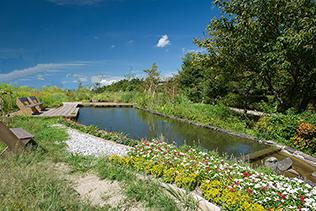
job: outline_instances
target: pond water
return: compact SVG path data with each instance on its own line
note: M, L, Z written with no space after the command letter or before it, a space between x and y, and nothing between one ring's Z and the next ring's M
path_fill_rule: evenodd
M177 147L185 143L192 146L195 145L199 145L203 148L209 150L216 150L221 154L225 153L229 156L238 156L247 154L266 148L267 146L253 141L241 139L239 138L223 134L207 129L180 122L166 118L133 108L109 108L87 107L81 107L77 121L82 124L87 125L95 125L102 129L109 131L118 131L122 132L130 138L139 140L143 138L150 140L163 136L165 142L175 144Z

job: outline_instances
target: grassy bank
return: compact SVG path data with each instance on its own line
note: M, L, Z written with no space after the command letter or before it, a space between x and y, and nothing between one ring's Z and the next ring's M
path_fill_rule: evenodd
M33 144L28 145L29 152L22 152L18 154L10 154L0 159L0 175L1 179L0 186L0 210L116 210L129 209L136 203L140 203L149 209L158 210L181 210L188 204L189 210L196 210L196 205L193 201L181 202L181 199L172 198L156 184L149 181L150 180L142 181L136 178L134 174L130 173L124 168L111 165L109 158L105 157L98 159L94 157L83 156L76 154L70 154L64 151L66 146L63 141L67 139L68 135L65 128L55 127L50 126L53 124L58 123L57 119L20 117L2 119L8 127L21 127L33 134L35 136ZM115 180L120 181L125 188L124 195L127 200L114 207L106 203L103 207L92 205L89 201L80 200L77 193L73 188L73 184L69 181L62 177L55 165L60 162L70 166L69 174L81 174L89 172L99 175L101 179ZM105 203L108 199L104 198ZM2 144L2 148L6 147Z
M125 93L121 96L124 102L136 102L138 107L144 108L188 120L229 130L254 136L254 137L265 140L272 140L278 143L292 147L307 154L316 157L316 114L307 111L299 114L290 109L285 113L268 113L268 116L257 116L240 113L230 109L224 105L194 104L189 101L183 96L180 95L176 96L173 103L167 99L165 95L158 95L154 98L144 94L132 92L130 93Z

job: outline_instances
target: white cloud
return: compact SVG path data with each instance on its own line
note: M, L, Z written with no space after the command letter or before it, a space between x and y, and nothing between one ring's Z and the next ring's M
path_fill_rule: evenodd
M91 82L94 83L99 83L102 85L100 86L104 86L111 85L114 81L114 83L125 78L121 77L115 76L114 77L103 79L100 78L100 76L92 76L91 78Z
M105 0L47 0L47 1L55 3L58 5L94 5L99 3Z
M110 85L113 83L117 82L117 80L109 80L103 79L105 80L101 80L100 83L105 86Z
M156 46L159 47L166 47L164 46L168 45L172 43L168 40L168 36L167 35L163 35L162 38L160 38Z
M37 77L38 80L44 80L44 79L41 74L38 74Z
M65 64L61 63L57 64L49 63L51 64L39 64L33 67L24 69L22 70L15 70L9 73L1 74L0 75L0 82L4 82L6 83L10 81L27 77L41 73L48 72L58 72L62 71L57 69L70 68L68 67L82 66L86 64L76 63L71 63Z
M95 37L93 38L98 40L100 38L97 37Z
M126 43L129 44L130 44L134 42L135 41L131 40Z
M73 74L73 77L79 77L81 76L77 74Z
M115 46L116 45L112 45L111 48L114 48Z
M87 80L87 78L80 78L79 81L82 82L86 82Z
M70 77L72 75L70 74L66 74L66 78Z
M96 76L92 76L91 78L91 82L94 83L99 83L101 81L100 77Z
M168 52L170 50L168 49L167 48L165 52Z

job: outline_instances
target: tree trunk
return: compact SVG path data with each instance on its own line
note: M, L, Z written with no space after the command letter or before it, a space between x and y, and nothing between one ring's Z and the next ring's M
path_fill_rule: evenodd
M299 111L298 112L300 113L307 109L308 104L312 98L311 96L306 96L308 97L304 97L301 102L299 107Z

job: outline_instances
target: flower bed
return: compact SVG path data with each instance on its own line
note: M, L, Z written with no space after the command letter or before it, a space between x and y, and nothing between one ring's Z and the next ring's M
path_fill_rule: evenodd
M229 162L214 152L206 152L200 151L188 146L183 146L179 148L160 141L153 140L152 142L141 142L130 151L127 157L122 158L118 156L111 157L112 163L131 166L139 170L160 178L165 182L171 183L175 182L177 186L188 190L192 190L200 186L203 196L208 200L219 205L228 210L316 210L316 187L312 186L297 178L292 179L279 175L273 174L267 175L242 164Z
M64 124L75 129L122 144L133 146L127 157L121 157L114 155L110 159L113 164L128 166L152 175L156 178L161 178L164 182L171 183L176 183L177 186L188 190L193 190L197 187L200 187L203 195L206 199L221 206L227 210L316 210L316 187L312 186L297 178L291 179L280 175L272 174L266 174L242 164L230 162L224 158L219 156L216 152L204 152L185 145L178 148L161 141L152 140L151 143L145 140L139 141L129 139L121 133L117 133L100 130L94 125L84 126L71 120L64 119L59 121Z

